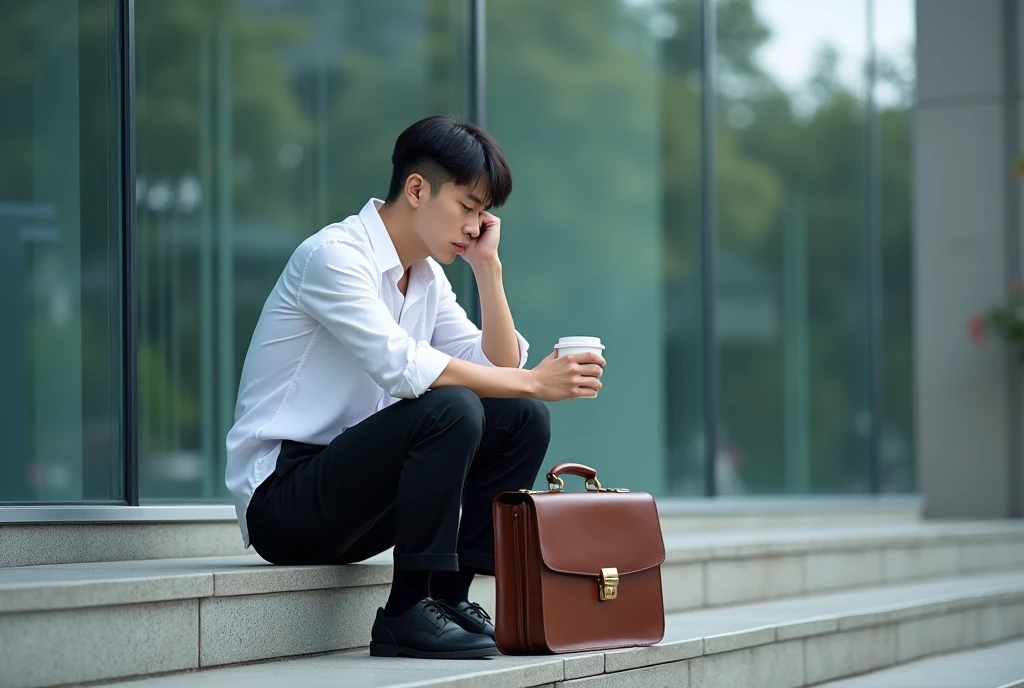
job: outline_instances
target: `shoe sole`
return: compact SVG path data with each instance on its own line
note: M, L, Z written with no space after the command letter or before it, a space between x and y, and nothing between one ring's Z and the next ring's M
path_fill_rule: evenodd
M424 659L461 659L485 657L499 654L497 647L491 647L469 650L449 651L445 652L435 651L425 651L405 646L375 643L371 642L369 648L370 656L379 657L396 657L403 656Z

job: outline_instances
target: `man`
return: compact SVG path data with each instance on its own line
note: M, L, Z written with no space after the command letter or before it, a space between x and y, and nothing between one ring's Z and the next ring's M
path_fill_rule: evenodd
M498 493L532 486L551 438L546 402L597 395L605 361L599 355L548 357L531 370L524 369L528 345L515 329L504 291L498 250L501 221L487 210L502 205L511 192L511 171L497 143L479 127L440 115L415 123L398 137L392 157L393 172L386 201L370 200L358 214L313 234L296 249L265 304L244 362L233 429L228 433L226 482L233 495L244 542L275 564L341 564L361 561L394 547L394 578L390 596L372 627L370 652L375 656L458 658L495 654L494 629L486 612L467 598L473 575L495 572L491 502ZM480 296L482 331L466 318L438 262L452 263L459 254L472 266Z

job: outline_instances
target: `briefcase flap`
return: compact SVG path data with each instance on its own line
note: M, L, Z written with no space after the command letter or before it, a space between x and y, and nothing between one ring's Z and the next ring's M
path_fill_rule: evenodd
M619 493L589 491L584 493L550 492L532 495L541 555L545 565L556 572L600 577L603 569L614 568L619 575L626 575L659 566L665 561L665 549L656 505L652 495L641 492Z

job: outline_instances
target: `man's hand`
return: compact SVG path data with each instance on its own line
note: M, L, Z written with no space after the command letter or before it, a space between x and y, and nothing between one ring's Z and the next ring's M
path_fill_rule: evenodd
M602 385L600 380L605 364L605 359L596 353L574 354L558 357L555 351L529 372L535 377L536 387L533 391L536 398L545 401L558 401L575 398L588 397L596 397Z
M480 233L477 238L471 239L469 248L461 255L471 266L475 270L480 266L490 263L498 263L498 247L500 239L500 219L485 210L480 216Z

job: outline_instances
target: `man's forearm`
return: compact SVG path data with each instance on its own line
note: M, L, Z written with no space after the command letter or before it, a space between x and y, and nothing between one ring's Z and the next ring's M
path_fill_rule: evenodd
M474 268L480 300L482 324L482 349L488 359L497 366L514 368L519 366L520 358L520 350L513 320L503 287L501 263L496 262L484 264Z
M537 382L531 371L512 367L490 367L469 362L453 357L435 382L429 386L433 389L448 386L458 386L467 388L481 397L516 398L537 397Z

